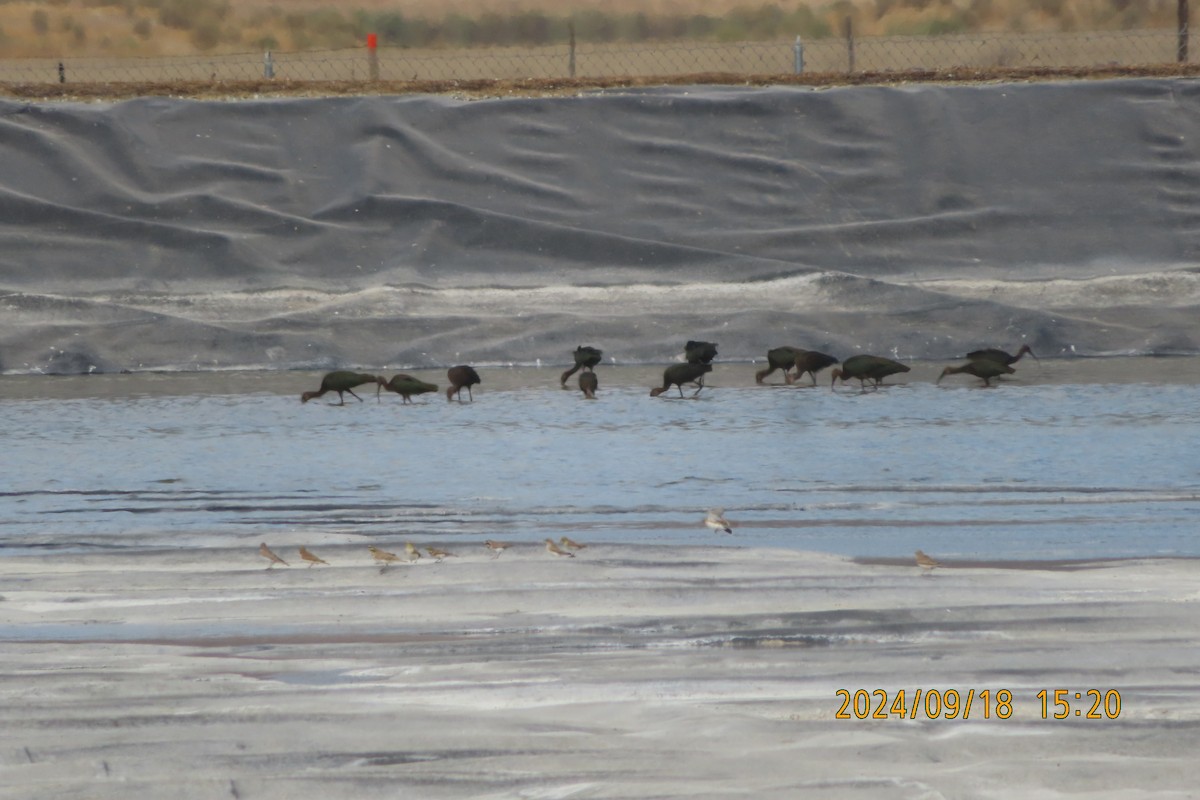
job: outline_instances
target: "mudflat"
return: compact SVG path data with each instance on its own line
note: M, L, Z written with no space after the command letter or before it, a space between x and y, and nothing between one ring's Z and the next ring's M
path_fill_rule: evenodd
M922 570L915 562L865 563L827 554L757 548L589 544L572 558L551 555L542 544L520 542L496 557L480 543L446 546L457 555L381 569L361 544L312 549L330 564L304 567L294 545L281 538L270 545L290 566L269 566L256 546L32 555L0 559L0 753L5 797L720 797L1014 797L1186 797L1200 776L1192 752L1200 706L1197 683L1196 561L1185 559L1079 562L1067 569L974 562Z

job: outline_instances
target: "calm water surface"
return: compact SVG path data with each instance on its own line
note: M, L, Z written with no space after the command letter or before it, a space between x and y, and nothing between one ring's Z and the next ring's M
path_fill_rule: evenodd
M447 403L442 395L427 395L408 407L395 394L331 407L328 397L302 405L297 396L320 382L317 373L277 373L0 377L6 459L0 473L0 554L59 548L241 546L267 539L284 544L416 539L466 545L490 536L526 542L564 534L590 541L772 546L869 556L905 556L917 548L958 558L1074 558L1200 554L1200 359L1093 359L1019 365L1018 379L989 390L960 375L933 385L941 364L915 365L905 384L862 395L853 387L830 392L827 372L816 389L753 385L751 364L721 364L697 399L650 399L659 368L601 368L601 398L591 403L557 386L558 369L486 368L474 403ZM700 525L706 508L721 505L735 525L735 537L720 537ZM416 373L444 386L444 373Z

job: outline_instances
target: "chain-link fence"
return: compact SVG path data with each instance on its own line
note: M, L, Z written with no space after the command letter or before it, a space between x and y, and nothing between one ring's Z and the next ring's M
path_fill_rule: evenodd
M94 83L257 80L265 77L299 81L371 81L650 77L711 73L765 75L803 72L904 71L976 67L1105 68L1176 62L1180 39L1175 29L1027 34L1007 33L898 37L828 38L805 42L784 40L766 42L556 46L532 48L438 49L423 50L395 48L148 58L111 58L36 59L0 61L0 83Z

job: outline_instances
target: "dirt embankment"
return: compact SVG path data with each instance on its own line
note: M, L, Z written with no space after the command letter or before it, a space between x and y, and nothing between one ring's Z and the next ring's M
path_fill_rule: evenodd
M682 85L797 86L826 87L870 84L1008 82L1149 77L1192 77L1200 75L1200 64L1168 64L1109 68L965 68L917 71L748 75L724 73L618 78L566 78L499 80L353 81L287 81L283 80L131 82L109 83L36 83L0 85L0 96L41 101L106 101L148 96L163 96L208 99L264 97L308 97L382 94L449 94L472 98L561 95L600 90Z

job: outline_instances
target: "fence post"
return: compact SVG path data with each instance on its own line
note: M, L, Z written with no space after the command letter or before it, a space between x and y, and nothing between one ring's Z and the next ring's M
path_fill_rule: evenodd
M269 50L265 52L263 60L263 77L269 79L273 79L274 75L273 61L271 52Z
M568 67L569 77L574 78L576 75L576 47L575 28L573 20L568 22L569 42L569 60Z
M852 18L848 16L845 18L844 27L845 37L847 41L848 65L848 72L853 73L855 70L855 47L853 33Z
M1189 0L1178 0L1178 33L1177 60L1180 64L1188 62L1189 17Z
M379 69L377 53L377 35L374 33L367 33L368 65L369 81L379 81Z
M793 45L794 57L794 74L802 74L804 70L804 47L800 36L797 36Z

